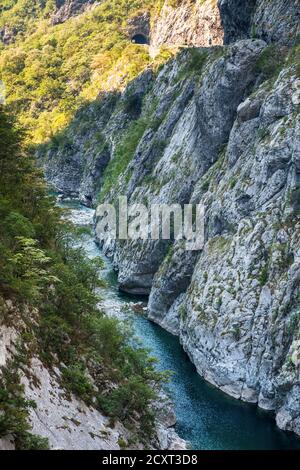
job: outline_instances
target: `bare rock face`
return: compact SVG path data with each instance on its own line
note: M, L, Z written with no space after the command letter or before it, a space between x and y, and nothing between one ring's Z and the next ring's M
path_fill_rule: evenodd
M92 0L56 0L57 9L53 16L52 15L51 23L54 25L58 24L63 23L73 16L74 16L83 12L90 8L92 5L101 3L100 1Z
M150 52L154 57L159 51L160 47L165 46L173 47L184 46L195 46L199 47L204 46L219 45L223 43L223 31L221 25L220 14L215 0L206 0L203 2L196 2L189 0L183 0L171 6L170 2L166 1L156 19L154 19L154 25L151 31L151 43Z
M114 430L109 426L107 418L102 415L99 411L87 406L81 401L72 396L68 397L59 384L60 376L60 371L57 369L50 373L37 358L33 358L30 368L30 374L35 378L34 382L24 375L22 380L25 387L25 393L29 400L34 400L37 405L36 409L33 409L30 414L30 422L34 433L48 438L51 449L78 450L120 450L118 439L124 436L124 428L117 426Z
M145 44L149 44L150 40L150 28L151 30L150 22L151 18L150 17L150 12L146 11L131 18L130 19L127 24L127 33L130 38L136 43L138 36L145 39Z
M224 44L228 44L237 40L246 38L250 36L252 16L257 2L257 0L251 0L247 1L241 0L218 0L218 5L220 12L222 21L222 25L224 29Z
M187 450L187 442L180 438L175 431L174 427L176 423L176 416L173 408L173 404L169 397L163 393L161 393L155 405L157 411L158 417L156 428L156 434L157 448L163 450Z
M15 450L14 440L12 436L8 436L4 438L0 438L0 451L5 450Z
M3 325L0 325L0 367L1 367L5 366L12 354L12 351L14 351L14 342L16 341L17 337L17 332L15 328Z
M251 0L247 1L239 0L218 0L218 5L220 10L224 32L224 43L228 44L237 40L250 36L260 38L269 43L274 42L285 45L290 45L294 44L300 32L300 0Z
M274 42L285 45L291 45L295 44L300 33L300 0L273 0L271 3L266 0L263 1L259 1L258 0L253 19L252 34L263 39L269 43Z
M254 69L255 61L266 44L261 41L250 40L231 46L224 57L208 63L202 74L202 80L192 79L182 82L174 88L175 77L185 67L186 53L168 65L158 77L153 88L153 95L148 96L149 106L155 96L161 100L153 119L157 120L162 112L166 116L160 128L155 132L149 130L143 135L129 168L131 176L127 188L122 188L123 193L129 196L129 203L147 200L152 203L173 203L184 204L189 202L195 182L204 175L207 170L218 158L220 150L228 138L237 107L247 87L254 78L255 73ZM117 242L115 250L115 262L118 266L120 289L135 294L148 294L151 290L154 276L168 252L169 245L166 241L138 240L121 243ZM178 293L178 289L184 290L191 274L187 254L182 254L187 262L187 268L171 276L178 287L170 287L172 294L170 301L175 300L174 295ZM145 182L151 173L153 184L147 186ZM150 296L150 308L154 301L157 309L156 296ZM166 96L172 97L169 102L165 101ZM207 54L200 50L199 54Z
M235 398L256 403L262 408L276 411L278 427L300 433L299 346L299 248L300 235L299 214L299 170L297 164L300 155L299 124L300 81L296 77L294 68L282 70L272 90L262 86L244 100L237 110L237 117L232 127L226 151L219 163L219 170L214 165L195 186L191 201L200 202L206 206L207 220L207 240L204 248L193 261L175 245L172 255L166 258L155 275L149 301L149 317L171 331L177 319L177 331L184 348L202 376L207 380ZM181 274L192 264L194 270L187 289L180 294Z

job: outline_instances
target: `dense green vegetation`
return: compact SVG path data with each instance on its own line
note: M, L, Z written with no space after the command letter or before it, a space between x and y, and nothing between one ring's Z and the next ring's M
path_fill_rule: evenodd
M150 126L147 118L142 117L133 122L116 149L115 156L109 163L105 171L105 180L99 196L99 200L104 200L104 199L118 179L118 178L126 169L133 157L138 144L145 131Z
M0 437L10 433L14 435L20 448L43 447L45 442L29 435L26 419L31 403L27 403L22 396L22 389L18 382L18 372L20 367L25 370L31 356L36 355L49 367L63 362L62 379L65 389L76 394L89 404L96 402L98 408L115 420L122 420L140 440L148 440L153 430L154 415L150 403L155 397L155 391L165 377L154 370L153 361L144 350L134 344L129 327L107 317L97 309L98 297L96 290L102 265L100 261L89 262L80 248L74 248L74 243L78 235L73 227L61 220L61 210L56 208L30 156L22 144L22 135L13 126L2 110L0 117L0 323L13 325L20 330L22 339L17 364L8 367L14 372L14 380L6 380L7 369L2 371L0 385ZM8 314L5 305L6 298L13 301L14 310ZM92 387L92 380L97 387Z
M127 34L127 25L128 19L147 8L154 9L159 7L162 1L138 0L123 0L105 1L91 10L71 18L63 24L51 25L51 16L55 10L55 0L7 0L3 3L6 9L0 16L0 29L5 25L14 35L14 42L5 46L0 44L0 79L6 84L7 102L10 110L28 130L33 143L45 142L68 124L78 108L96 97L100 91L123 89L129 81L137 75L151 63L147 47L133 44ZM161 58L157 58L154 63L159 63Z

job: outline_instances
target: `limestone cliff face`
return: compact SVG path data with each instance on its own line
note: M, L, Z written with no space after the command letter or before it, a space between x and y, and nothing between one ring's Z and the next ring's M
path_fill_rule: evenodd
M201 375L226 392L238 398L260 404L262 408L276 410L278 425L283 428L300 432L299 421L299 274L299 158L298 113L300 84L291 68L280 73L273 90L266 90L262 85L239 105L236 119L230 132L227 148L221 158L195 186L191 200L205 204L207 217L207 238L204 250L192 259L177 245L155 275L149 302L149 317L179 333L182 343ZM186 293L180 293L182 271L192 264L195 268Z
M223 43L223 31L221 24L220 15L216 0L206 0L202 2L190 0L183 0L175 2L166 1L157 17L153 19L153 26L151 32L151 41L150 48L151 54L155 55L162 46L176 47L177 46L202 46L219 45Z
M93 3L99 5L100 2L95 0L56 0L56 12L52 15L51 22L53 25L63 23L73 16L81 13L92 7Z
M3 385L9 373L9 387L16 391L19 386L23 388L22 395L18 395L21 404L21 398L35 405L27 409L19 409L17 404L13 417L26 416L30 432L40 437L48 439L50 449L63 450L120 450L122 441L130 442L133 436L132 431L128 429L117 419L113 426L110 419L102 413L91 403L87 404L64 387L62 376L62 370L64 364L57 363L50 366L42 362L39 352L32 342L37 342L34 331L30 329L29 320L39 323L39 314L38 310L14 304L11 300L3 301L1 297L0 311L1 315L0 328L0 379L1 391L5 394ZM171 399L161 392L159 398L153 405L156 415L156 421L153 440L147 445L147 449L174 450L186 450L186 442L181 439L174 430L176 420ZM11 424L12 433L4 436L2 427L0 438L0 450L14 450L16 446L16 436L14 432L15 427ZM20 364L20 349L27 352L26 359ZM145 444L135 442L134 449L145 449ZM7 403L4 399L1 409L1 416L5 412ZM25 339L26 335L31 338L31 344L27 343ZM102 304L101 309L107 309L107 305ZM11 382L17 378L19 382ZM12 371L17 371L17 375Z
M299 380L300 368L299 335L300 282L299 164L300 152L299 127L300 81L295 67L292 63L283 68L273 83L258 76L257 67L266 44L259 40L243 40L231 46L217 59L212 52L200 74L178 82L187 59L184 54L166 66L157 78L145 100L150 105L156 96L160 98L153 121L163 119L158 129L151 127L145 132L138 146L133 160L107 199L114 200L118 194L127 194L131 202L156 203L203 203L206 209L206 239L203 252L186 252L179 241L171 247L164 242L146 242L106 243L104 250L111 256L118 271L120 288L131 293L150 293L148 317L177 335L201 375L230 395L276 412L279 427L300 433Z
M29 415L29 421L33 433L49 439L50 449L119 449L118 439L124 436L125 429L121 425L114 429L109 426L109 420L98 411L85 405L83 401L77 399L74 395L69 396L61 384L61 371L56 367L49 369L37 357L33 357L29 364L24 364L19 373L20 381L24 387L24 396L29 400L33 400L36 404L36 408L32 408ZM22 340L22 336L27 327L22 319L19 308L10 301L6 301L1 307L0 340L0 381L5 373L6 368L11 369L11 363L17 355ZM14 435L0 436L0 450L15 450ZM2 318L13 318L13 326L6 325ZM37 316L37 312L26 309L26 317Z
M145 71L124 93L111 97L113 105L107 110L107 97L85 111L91 118L90 131L69 133L71 145L76 146L76 152L68 149L68 164L61 147L46 158L46 168L51 180L60 183L65 168L80 190L79 194L94 200L106 179L113 174L104 172L106 160L112 162L121 155L120 146L125 138L138 128L142 130L128 165L117 173L102 199L113 202L120 194L128 196L129 202L156 203L203 203L206 209L206 229L204 250L197 252L186 252L180 242L106 242L103 249L111 257L119 275L120 288L128 292L149 294L149 318L178 336L184 348L202 376L232 396L274 411L280 428L300 433L300 336L300 236L299 203L300 167L299 114L300 98L299 49L293 46L297 32L300 6L298 1L248 2L249 11L241 6L246 2L224 0L219 2L227 46L186 50L167 63L156 77L151 71ZM87 165L81 161L80 153L90 145L92 153ZM101 147L94 151L95 135L101 128ZM94 179L93 172L98 165L102 168Z

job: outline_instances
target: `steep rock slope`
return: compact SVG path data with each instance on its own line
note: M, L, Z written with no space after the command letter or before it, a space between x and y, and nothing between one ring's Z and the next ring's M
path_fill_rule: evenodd
M174 2L166 1L163 6L158 16L153 21L153 26L151 30L151 34L150 53L154 55L159 51L160 47L165 46L173 47L180 46L202 46L219 45L223 43L223 31L221 24L220 15L216 0L206 0L203 2L188 0Z
M287 69L280 74L272 91L260 88L239 106L237 118L231 131L227 148L218 162L196 186L191 201L205 203L207 218L207 239L204 249L199 255L187 293L180 297L176 295L182 286L180 275L192 261L177 247L155 276L149 302L149 317L169 328L179 333L183 345L202 376L230 394L247 401L258 402L260 407L277 411L277 423L283 428L299 432L299 239L299 120L298 116L300 84L292 70Z
M62 23L66 21L73 16L81 13L92 7L96 0L56 0L56 10L53 14L51 18L51 22L53 25Z
M152 117L154 122L163 120L157 130L151 127L145 132L138 145L134 157L127 170L129 181L127 188L121 186L117 191L130 197L129 202L172 203L184 204L190 201L194 185L218 158L223 146L226 142L234 119L235 111L247 87L254 78L254 70L255 60L265 45L262 41L251 41L233 46L226 51L226 56L214 60L215 52L208 54L207 65L203 64L202 76L199 69L193 74L187 74L187 78L177 83L177 78L189 63L189 53L184 53L177 59L164 68L157 78L153 88L146 99L146 106L151 107L155 95L158 105ZM163 241L152 242L132 241L125 243L117 243L117 261L119 268L119 282L122 289L128 292L146 294L150 292L154 275L168 250L168 243ZM199 66L199 59L205 63L207 51L202 50L192 54L191 61L195 61Z
M24 393L27 400L33 400L36 405L29 413L29 419L31 430L37 435L47 437L51 448L62 449L119 449L118 439L124 436L124 428L112 430L109 425L109 420L96 410L89 407L82 401L68 395L61 385L60 370L49 371L37 358L33 358L29 366L22 373L22 382L24 386ZM1 323L0 328L1 347L0 364L0 380L5 373L6 366L11 368L11 362L16 354L21 331L20 325L10 328ZM11 434L0 438L0 449L5 450L15 449L15 439L13 430ZM16 320L17 309L8 301L4 307L6 315L11 314Z
M7 374L9 378L9 385L16 395L18 387L13 381L16 377L11 375L20 359L20 346L25 335L32 335L23 319L18 306L9 300L0 306L1 319L0 326L0 379L2 398L0 403L1 415L4 419L1 423L0 450L15 450L15 448L24 448L24 443L20 445L16 423L20 416L25 416L31 434L37 438L47 441L50 449L65 450L119 450L125 446L130 448L141 449L145 447L141 442L136 442L134 434L130 431L118 420L112 425L110 418L101 413L95 404L87 403L69 390L63 385L62 374L63 364L57 364L53 368L43 363L38 355L33 355L27 363L23 361L18 367L22 391L14 411L11 400L11 410L7 410L4 391L2 386ZM158 402L153 405L157 411L156 429L151 443L147 445L148 448L165 450L170 449L186 449L186 443L175 434L174 427L176 420L172 404L167 396L162 393ZM36 322L39 316L37 311L26 310L26 322L33 314ZM3 435L4 426L11 426L11 431L8 435ZM6 326L7 318L13 319L14 326ZM33 441L29 444L32 449L37 449L37 443ZM32 345L26 344L27 352ZM23 408L21 408L23 399L24 396Z
M268 42L275 42L286 45L294 44L300 32L300 4L299 0L251 0L247 1L239 0L218 0L223 25L225 34L224 39L225 44L250 36L261 38Z
M115 194L127 194L133 202L202 202L206 208L206 243L202 253L185 252L179 242L169 249L163 242L134 242L107 244L103 247L108 254L113 253L114 262L119 271L119 281L121 289L136 293L150 292L149 317L180 337L181 342L202 376L236 398L257 403L263 408L276 411L278 426L300 433L299 382L299 105L300 82L296 66L287 64L274 81L274 77L259 85L261 78L254 74L261 61L255 62L264 45L258 41L238 42L211 65L204 68L200 87L187 81L176 99L169 79L178 73L168 65L155 82L153 96L163 96L157 109L168 113L157 130L147 130L138 146L133 161ZM273 48L267 48L265 54L270 54ZM163 82L164 94L159 92Z

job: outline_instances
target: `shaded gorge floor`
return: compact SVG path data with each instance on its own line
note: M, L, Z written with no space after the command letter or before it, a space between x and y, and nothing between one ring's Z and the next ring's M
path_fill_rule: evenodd
M287 449L300 449L300 439L291 434L280 431L276 426L274 418L271 414L258 409L255 405L247 404L229 397L219 390L205 382L197 373L195 368L179 343L179 339L148 320L140 314L129 314L135 333L145 348L151 349L151 354L159 360L157 367L161 370L168 370L172 372L171 379L168 388L174 403L177 420L176 430L179 436L189 442L192 449L197 450L264 450ZM127 311L128 302L140 302L141 299L118 292L117 275L113 270L110 263L101 252L95 243L92 234L84 237L83 246L90 258L101 256L105 261L104 276L107 282L107 288L101 291L101 296L122 310ZM60 206L72 209L69 218L78 225L88 225L92 223L94 210L82 206L76 201L62 202Z

